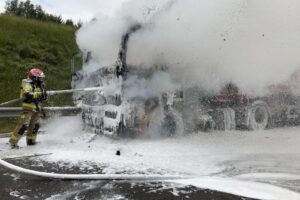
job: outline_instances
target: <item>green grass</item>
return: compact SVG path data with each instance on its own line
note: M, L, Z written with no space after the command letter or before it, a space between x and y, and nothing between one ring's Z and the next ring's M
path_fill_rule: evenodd
M41 68L44 72L46 76L46 87L48 90L69 89L71 81L70 62L72 55L79 51L75 41L75 29L70 26L56 24L47 22L43 22L12 16L0 15L0 102L4 102L19 97L20 87L21 80L26 77L28 70L33 66ZM72 104L71 95L60 95L51 98L47 104L53 106L60 106ZM0 133L7 129L9 123L7 119L4 120L0 118Z
M0 135L1 133L5 133L12 132L13 131L15 127L18 122L18 118L0 118Z

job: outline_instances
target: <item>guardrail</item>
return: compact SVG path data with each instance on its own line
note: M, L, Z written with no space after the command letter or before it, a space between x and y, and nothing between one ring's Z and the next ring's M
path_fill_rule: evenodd
M45 111L46 117L48 116L57 115L55 114L62 116L73 116L78 114L81 112L81 108L77 107L44 107L43 110L44 113ZM15 117L19 116L19 115L22 110L22 108L20 107L1 107L0 110L0 118Z
M0 133L0 138L6 138L10 137L11 133Z

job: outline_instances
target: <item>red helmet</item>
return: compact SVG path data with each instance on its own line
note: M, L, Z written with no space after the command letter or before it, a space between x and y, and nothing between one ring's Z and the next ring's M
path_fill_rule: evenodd
M44 81L45 76L43 72L43 71L38 68L34 68L32 69L28 72L27 77L33 81L40 81L40 82Z

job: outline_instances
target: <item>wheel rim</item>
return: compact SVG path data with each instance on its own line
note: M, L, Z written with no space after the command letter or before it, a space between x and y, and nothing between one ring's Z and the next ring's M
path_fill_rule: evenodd
M266 107L262 106L257 106L250 109L252 110L250 116L249 126L250 130L263 130L267 127L269 120L269 115Z

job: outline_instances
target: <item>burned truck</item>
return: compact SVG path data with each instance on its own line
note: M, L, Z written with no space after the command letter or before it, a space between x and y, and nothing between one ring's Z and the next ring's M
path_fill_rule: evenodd
M200 89L196 86L187 88L181 87L172 91L167 91L163 92L159 95L146 98L139 96L127 96L127 81L131 76L141 77L144 79L150 79L158 72L168 73L168 66L155 66L146 69L142 69L137 66L128 65L126 60L127 52L127 47L130 36L141 29L142 25L136 24L129 28L127 32L123 35L117 61L115 65L103 67L93 72L78 72L73 74L73 85L75 88L83 85L86 87L102 87L99 91L83 95L77 94L74 97L75 102L82 107L82 118L85 128L98 134L108 135L114 137L134 137L143 134L149 129L153 129L160 134L166 136L185 133L192 133L201 131L218 130L233 130L237 129L254 130L261 130L272 127L290 125L298 125L300 120L300 98L287 88L297 85L300 76L291 77L293 81L284 85L270 86L270 95L258 97L248 96L240 93L239 89L235 84L230 82L223 87L218 94L211 95Z

